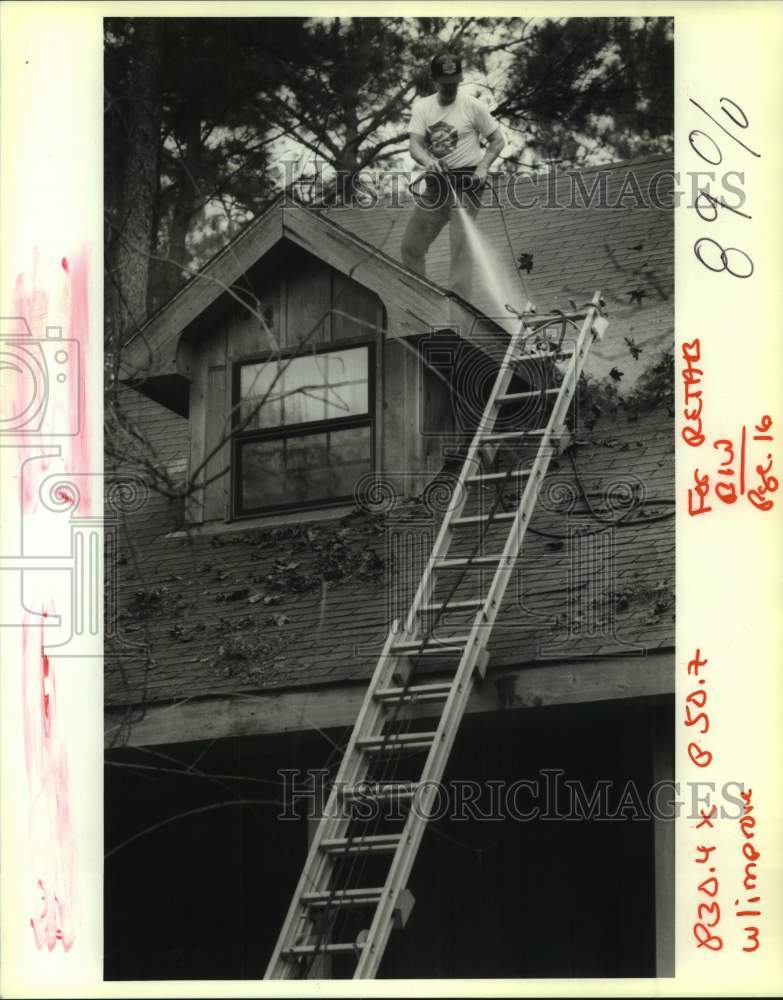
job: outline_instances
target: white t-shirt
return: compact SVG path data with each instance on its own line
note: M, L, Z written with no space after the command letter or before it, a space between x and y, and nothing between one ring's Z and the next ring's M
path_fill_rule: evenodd
M442 161L446 167L455 168L477 165L484 156L478 138L488 138L498 126L498 122L493 118L485 104L459 89L455 101L442 107L436 94L415 100L413 105L408 132L423 136L425 148L436 158Z

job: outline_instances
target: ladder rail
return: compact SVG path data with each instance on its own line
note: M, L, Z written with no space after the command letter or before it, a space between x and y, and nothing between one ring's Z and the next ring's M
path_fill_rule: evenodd
M435 738L422 772L421 781L425 796L433 790L442 777L472 689L478 659L484 653L490 632L515 566L531 511L537 498L538 482L545 474L552 457L551 439L555 430L563 423L589 348L596 336L594 324L600 297L596 292L577 341L577 345L545 431L512 528L509 533L502 558L495 573L483 608L476 614L469 640L462 654L453 685L440 719ZM356 966L354 978L371 978L377 973L391 931L395 899L406 886L428 821L426 808L419 812L411 806L402 837L392 861L382 895Z
M593 341L602 335L604 329L599 325L596 333L596 318L605 322L599 314L600 293L596 292L578 337L575 351L571 359L558 396L550 416L530 473L526 480L523 494L518 506L517 512L508 534L497 571L490 586L484 608L485 624L489 633L497 615L508 584L515 569L525 533L537 500L539 489L554 454L552 439L556 430L563 425L588 352Z
M349 837L350 811L344 808L342 789L355 787L370 770L372 754L364 745L382 740L384 750L405 743L383 734L388 708L396 704L399 711L416 670L412 661L426 645L428 635L420 635L423 614L434 593L434 579L452 541L453 531L466 503L468 483L480 480L474 470L498 450L486 440L492 429L518 362L539 360L535 354L526 359L516 354L520 343L538 330L527 327L523 316L512 335L466 457L405 622L393 621L369 684L290 905L264 978L292 978L301 970L290 955L316 956L340 950L357 955L354 978L372 978L377 972L423 836L427 826L432 795L443 775L477 675L483 676L488 659L487 644L496 617L517 562L542 481L553 457L555 436L560 436L590 345L602 336L608 322L602 317L600 292L596 292L591 303L567 317L576 327L575 318L584 320L545 428L536 434L537 449L501 555L492 557L496 565L489 588L478 605L469 634L463 637L458 663L448 684L443 684L445 701L421 771L399 839L391 846L391 862L364 941L353 946L328 940L334 925L318 924L308 899L316 895L321 919L350 891L329 884L341 859L361 851L366 837L368 851L372 837L366 832ZM403 695L390 700L375 694L398 689ZM557 314L565 335L565 313ZM312 963L305 968L305 976L314 968Z
M466 482L479 461L480 438L494 421L497 397L503 394L513 375L513 365L514 353L527 328L523 318L519 323L510 340L493 387L461 469L454 492L443 518L428 561L405 622L406 633L415 635L419 610L429 599L435 561L443 555L448 546L450 539L452 517L459 516L466 502L467 497Z
M323 841L337 838L344 833L349 821L340 807L338 790L357 783L369 767L369 759L357 750L356 744L368 727L383 717L383 704L374 698L374 692L391 682L398 657L393 655L391 648L396 635L395 628L399 622L395 621L390 629L370 683L367 688L359 713L323 812L308 850L307 857L265 974L265 978L288 978L292 969L283 957L283 952L301 923L307 921L308 916L301 900L305 892L322 891L324 879L333 861L322 849Z
M420 812L414 800L408 814L400 841L388 872L381 901L376 910L357 964L353 978L373 978L379 966L392 928L395 902L405 888L429 819L425 814L428 804L425 800ZM477 661L483 652L481 638L481 612L476 617L471 633L471 641L464 651L438 725L435 738L422 771L421 782L423 790L421 798L429 799L442 776L473 687Z

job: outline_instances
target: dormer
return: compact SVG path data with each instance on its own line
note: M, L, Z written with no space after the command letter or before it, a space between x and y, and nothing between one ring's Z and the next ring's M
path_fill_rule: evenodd
M354 504L357 485L385 476L398 494L416 494L439 470L456 426L451 388L436 360L450 344L487 361L504 348L506 332L465 302L405 268L330 220L326 215L279 202L252 225L148 321L123 351L123 375L136 389L189 420L189 479L199 486L188 502L187 522L195 529L261 522L285 516L323 516Z

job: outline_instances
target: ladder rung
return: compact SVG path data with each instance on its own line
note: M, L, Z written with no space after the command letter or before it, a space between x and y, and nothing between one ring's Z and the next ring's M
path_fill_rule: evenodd
M561 392L559 387L540 390L513 393L508 393L500 395L496 398L496 403L507 403L539 397L544 394L552 394Z
M320 846L322 851L329 854L390 853L395 851L401 839L401 834L382 834L351 838L335 838L323 840Z
M301 898L303 903L314 909L328 905L341 906L366 906L375 905L381 900L383 893L383 887L378 888L368 888L304 893Z
M461 655L466 646L448 645L438 645L432 646L425 645L420 648L397 652L396 655L404 657L432 656L455 655Z
M486 598L475 598L445 602L436 602L423 605L420 610L421 612L444 610L456 610L477 609L483 607Z
M497 566L507 560L510 565L513 561L513 556L493 555L487 555L470 558L439 559L434 562L434 569L455 569L465 567L476 567Z
M421 749L431 746L435 739L436 732L428 732L397 734L378 734L356 740L356 748L370 752L392 752L398 748L413 749Z
M362 800L381 800L411 798L415 795L418 783L414 782L390 782L382 783L365 782L358 786L341 789L339 793L343 801Z
M321 953L348 953L355 954L361 950L362 945L349 942L341 942L339 943L325 943L318 945L299 945L286 948L282 953L285 957L295 958L301 956L310 955L316 952Z
M451 636L442 640L438 640L431 636L426 636L421 639L401 643L393 644L391 650L394 655L431 655L435 653L461 651L470 640L470 636Z
M523 469L521 470L513 470L510 474L505 472L489 473L479 474L467 477L466 482L470 483L475 482L480 482L510 478L518 478L530 475L531 469Z
M453 519L451 523L456 526L475 524L490 521L490 515L470 515ZM511 512L496 512L491 519L494 521L508 521L513 520L517 515L517 511Z
M533 361L544 361L552 359L559 361L569 360L573 355L573 352L551 351L536 353L523 353L512 356L511 361L517 363L521 363Z
M569 320L583 320L588 314L589 309L577 309L566 313L562 312L541 314L534 314L525 322L532 327L534 332L538 330L554 324L562 325L564 319Z
M431 701L444 700L448 697L452 686L451 682L437 684L430 684L411 686L407 688L397 687L379 689L374 695L375 700L381 702Z
M546 428L541 428L537 429L521 429L516 431L500 432L491 432L481 435L480 439L482 442L510 440L522 438L526 436L543 436L546 432ZM552 431L552 436L557 436L558 432Z

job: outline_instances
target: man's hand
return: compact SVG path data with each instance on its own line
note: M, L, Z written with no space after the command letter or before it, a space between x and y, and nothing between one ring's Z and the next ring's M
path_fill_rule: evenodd
M477 187L482 186L486 181L488 173L488 168L485 164L480 164L475 168L474 174L477 179L476 184Z
M414 132L410 133L410 152L411 156L425 171L436 173L442 172L444 168L440 161L431 154L426 145L424 136Z

